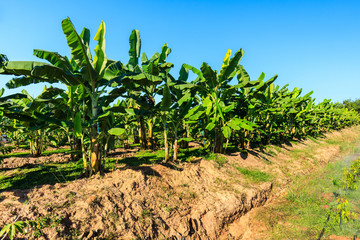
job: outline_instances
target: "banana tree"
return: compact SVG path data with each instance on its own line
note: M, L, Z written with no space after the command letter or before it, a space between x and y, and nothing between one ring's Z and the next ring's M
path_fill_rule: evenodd
M2 131L11 131L11 132L15 130L12 124L7 124L12 120L8 118L9 114L19 111L18 106L17 107L15 103L14 105L14 100L24 98L27 96L23 94L14 94L7 96L3 97L4 92L4 88L1 88L0 91L0 135L1 137L4 132ZM4 153L8 152L9 148L4 147L0 141L0 151ZM6 56L0 55L1 59L0 63L7 60ZM5 119L7 120L9 121L5 121Z
M80 36L69 18L62 20L62 28L71 51L71 60L55 52L39 50L34 50L34 55L50 62L50 64L39 62L15 62L10 61L0 69L0 74L16 75L20 76L11 80L7 83L8 88L13 88L41 82L55 83L59 82L63 83L67 86L74 86L81 85L88 96L85 101L87 105L86 111L78 120L82 119L84 123L91 122L91 126L84 124L88 131L82 131L81 135L85 135L89 138L87 152L83 155L84 167L88 173L94 172L95 173L100 170L100 160L98 134L98 130L96 120L104 102L99 101L101 95L105 93L105 89L109 86L109 79L113 76L110 68L117 62L107 59L105 52L105 25L102 21L94 39L98 42L95 51L95 55L93 59L89 48L90 36L90 31L84 28ZM77 127L80 124L76 123Z
M204 131L211 138L208 145L214 153L223 153L225 150L224 146L225 140L227 145L233 130L248 129L252 129L247 120L240 118L233 118L236 102L234 102L232 97L239 86L230 84L230 81L236 76L236 69L244 53L242 49L241 49L235 53L234 57L230 58L231 54L231 50L228 50L223 61L223 64L219 74L215 69L215 71L207 64L204 62L199 70L189 65L184 64L185 68L190 70L195 73L198 77L193 83L183 85L184 88L196 88L201 99L201 105L191 109L185 117L192 121L201 119Z
M236 93L234 97L234 101L238 103L237 104L234 111L236 117L246 119L249 125L256 128L256 130L250 129L241 129L235 132L239 136L239 140L236 140L236 143L240 145L242 149L249 148L251 142L261 142L261 136L266 134L262 128L262 125L265 123L261 120L261 115L260 113L263 106L263 102L271 102L272 95L272 90L268 90L269 94L268 99L266 98L265 93L266 91L277 78L277 74L273 77L266 81L264 81L265 77L265 73L261 73L257 80L251 81L249 75L245 69L242 65L237 65L237 80L238 80Z
M187 81L189 73L187 68L183 65L180 70L178 79L176 81L173 76L169 75L168 81L165 87L164 85L163 101L169 102L169 106L164 110L166 115L166 125L170 130L173 136L173 160L176 161L178 156L179 143L186 143L194 139L190 135L190 133L187 122L185 116L189 114L191 108L196 107L197 104L195 95L197 90L194 88L187 88ZM181 145L186 146L186 144ZM167 87L168 89L164 88Z
M161 53L155 53L149 60L144 52L142 55L141 60L141 67L143 71L149 74L160 77L163 82L167 82L171 81L172 77L169 73L170 69L174 66L172 65L174 64L166 62L167 56L171 53L171 49L165 43L162 48ZM148 116L148 145L149 149L154 149L154 138L153 133L154 135L153 127L155 118L158 113L158 109L155 105L155 97L162 94L162 87L158 84L149 85L145 86L142 90L144 94L144 98L146 99L147 106L152 106L148 109L152 111Z
M56 98L56 97L65 90L57 88L49 87L50 88L45 87L43 91L38 97L34 98L29 95L25 89L21 92L27 97L19 100L13 100L21 110L21 114L27 116L27 118L22 117L18 124L22 130L22 134L26 135L28 140L30 144L30 153L37 156L41 155L43 150L46 148L47 140L48 133L57 127L53 128L51 123L38 118L39 115L43 115L47 116L51 115L54 110L54 106L56 106L56 102L60 100Z
M76 86L67 86L67 91L61 91L59 99L58 97L54 103L53 110L51 114L41 114L40 112L36 112L37 118L50 123L57 127L56 131L65 133L66 139L65 141L70 145L71 151L70 150L72 160L75 161L79 160L82 147L81 141L75 134L75 115L80 113L80 117L84 112L85 114L87 106L84 102L86 98L85 94L84 89L81 84ZM57 139L59 140L55 145L61 144L65 139ZM52 138L52 142L56 141Z
M169 114L170 106L173 104L170 91L169 84L171 81L170 69L173 67L173 63L167 63L166 60L171 51L166 44L163 45L161 53L156 53L148 60L146 54L142 54L142 59L141 57L142 65L141 69L146 76L150 76L154 79L153 84L147 85L139 86L140 93L131 95L131 98L135 100L141 110L138 112L141 117L144 113L148 115L149 119L149 134L148 134L150 143L149 146L153 148L153 120L155 115L160 115L163 125L163 132L165 155L164 162L169 161L169 147L168 134L167 115ZM155 95L162 95L161 101L157 104L155 104ZM161 86L158 85L163 82L165 83Z
M111 95L115 93L119 94L127 100L127 106L126 113L137 118L138 124L138 132L141 149L153 149L153 120L158 110L155 104L155 96L161 92L161 83L166 80L167 72L173 67L173 63L166 63L166 58L171 51L166 44L163 47L161 53L155 53L149 60L144 52L142 54L140 59L141 43L140 34L138 30L133 30L129 39L130 47L129 54L130 58L127 64L119 64L117 71L120 79L114 79L113 87L119 84L125 87L115 89L109 94ZM148 123L148 139L146 136L146 119ZM128 76L124 79L121 75L125 75ZM118 132L123 134L123 131L116 131ZM139 62L141 59L141 65Z

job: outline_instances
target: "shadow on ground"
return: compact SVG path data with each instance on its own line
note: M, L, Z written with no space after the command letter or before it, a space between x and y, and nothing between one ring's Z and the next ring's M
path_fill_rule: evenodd
M46 164L27 164L27 165L12 171L17 171L15 172L8 172L4 171L0 177L0 192L9 190L18 189L30 189L36 186L41 185L48 184L53 185L57 183L62 183L70 181L77 179L83 169L81 164L72 162L70 163Z

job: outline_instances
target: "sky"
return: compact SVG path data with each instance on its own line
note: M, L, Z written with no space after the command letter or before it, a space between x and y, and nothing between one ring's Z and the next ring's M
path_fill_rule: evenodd
M360 1L307 1L282 1L278 0L246 1L183 0L161 1L95 1L91 0L85 1L50 1L0 0L0 53L6 54L9 60L33 61L40 60L33 56L33 49L40 49L58 52L63 55L71 56L61 26L61 20L69 16L79 34L84 26L90 30L93 39L102 19L106 25L106 53L108 58L128 62L129 37L132 30L137 28L140 32L143 52L150 56L159 51L166 42L172 50L167 62L172 62L175 66L171 73L177 76L182 64L186 63L198 68L206 61L213 69L220 69L226 50L231 49L234 53L241 48L246 52L241 62L253 81L264 71L267 80L278 73L278 78L275 83L281 86L288 84L291 90L295 87L302 88L304 94L311 91L318 102L324 99L331 99L335 102L341 102L346 99L360 99ZM5 95L19 92L23 89L7 90L4 84L12 78L8 76L0 76L0 88L5 87ZM25 88L34 97L41 93L43 85L37 84ZM97 42L91 41L90 49L94 49Z

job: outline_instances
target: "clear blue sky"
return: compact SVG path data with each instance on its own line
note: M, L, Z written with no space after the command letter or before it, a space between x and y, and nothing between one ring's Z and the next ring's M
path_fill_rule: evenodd
M184 62L199 68L202 62L207 62L215 69L219 69L227 49L237 50L241 48L245 51L242 63L252 79L256 79L261 72L265 73L267 79L278 73L277 85L290 84L290 88L298 87L307 92L314 90L314 96L319 102L328 97L335 101L360 98L360 1L354 1L210 1L174 1L91 1L58 1L40 0L35 1L15 0L11 1L0 1L0 25L1 29L0 52L6 54L10 60L36 60L31 51L36 48L58 52L64 55L71 55L61 28L61 20L69 16L79 32L85 27L89 28L93 37L102 19L106 24L106 50L108 58L128 62L128 39L132 29L139 29L142 40L142 49L148 56L160 50L163 44L167 43L173 49L168 61L176 64L172 72L175 76ZM34 85L26 89L33 95L40 94L42 85ZM4 87L9 77L0 76L0 88ZM5 95L15 92L6 89ZM91 48L95 47L94 41Z

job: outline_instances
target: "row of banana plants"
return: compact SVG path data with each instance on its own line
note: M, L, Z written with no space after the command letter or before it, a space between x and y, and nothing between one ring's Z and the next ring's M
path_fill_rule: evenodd
M62 83L64 88L46 87L40 96L33 98L24 90L18 94L0 99L0 115L12 120L0 127L8 130L14 139L19 138L15 132L29 140L32 153L39 155L48 141L56 145L66 142L83 162L86 173L90 175L104 169L106 154L115 147L115 139L123 139L125 148L129 143L129 139L140 144L141 149L154 149L165 148L165 162L169 161L171 151L173 160L177 160L178 148L187 148L189 142L197 142L215 153L224 153L229 146L238 147L243 149L272 143L276 144L309 136L317 136L327 131L339 129L359 123L359 115L354 111L338 107L329 100L316 104L310 93L303 95L301 89L296 88L291 91L287 86L282 87L275 85L276 76L266 80L263 72L256 80L252 80L240 62L244 54L242 48L233 55L229 49L226 54L220 71L214 70L207 63L203 63L199 69L183 63L177 78L170 72L174 65L166 61L171 49L165 44L160 51L149 58L145 53L141 53L141 41L139 31L133 30L129 39L130 49L127 63L107 58L105 51L105 23L102 21L94 39L97 43L93 55L90 49L90 31L85 27L79 35L69 18L62 20L62 28L71 52L70 58L55 52L36 49L33 55L49 63L30 61L9 61L5 55L1 55L0 74L17 76L6 83L7 88L17 88L38 83ZM189 81L189 71L195 73L196 79Z

